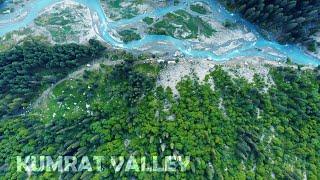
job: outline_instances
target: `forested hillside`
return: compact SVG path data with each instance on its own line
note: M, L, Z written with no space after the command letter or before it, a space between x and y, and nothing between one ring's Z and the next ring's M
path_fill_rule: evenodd
M310 37L318 31L320 30L320 0L249 0L219 0L224 3L231 9L238 11L247 19L252 22L259 25L265 30L273 32L279 41L284 43L288 42L290 43L295 42L302 43L308 46L309 50L314 50L315 43Z
M218 65L207 77L204 83L190 77L181 81L178 85L179 97L174 97L171 90L156 86L156 79L161 68L159 64L138 64L132 58L123 64L112 67L103 65L99 71L87 72L79 79L66 81L55 88L54 95L48 100L46 108L41 108L21 117L0 121L0 164L3 165L1 174L6 178L26 179L27 173L16 172L16 155L50 155L54 157L59 155L78 156L106 156L103 172L82 172L76 173L66 172L61 175L55 172L33 172L32 177L73 179L104 178L115 179L120 178L149 179L229 179L233 178L246 179L301 179L305 176L311 179L317 179L320 175L319 167L320 133L320 70L304 70L281 67L271 67L270 72L275 84L267 91L261 77L256 76L253 83L248 83L244 78L233 78ZM175 154L192 157L186 172L127 172L123 169L116 173L108 160L111 156L145 156L149 159L155 155L162 157ZM214 81L214 90L211 88Z
M55 83L64 77L70 72L75 70L78 67L92 61L94 58L98 57L104 48L98 41L91 39L88 46L74 44L58 45L51 46L46 43L35 41L31 39L20 44L8 51L0 53L0 117L7 115L14 115L20 113L22 109L28 107L30 102L38 95L41 90L48 87L51 83Z
M320 65L314 68L311 64L319 64L317 58L298 48L302 44L312 51L318 50L313 34L320 31L320 0L221 0L232 12L227 12L208 1L180 1L176 0L156 1L130 1L107 0L103 1L81 1L81 6L72 1L50 5L56 1L38 1L34 7L20 9L16 7L29 2L25 1L11 1L16 12L25 12L15 18L14 13L1 34L24 25L32 29L2 36L3 42L14 41L8 45L4 42L0 54L0 179L64 179L68 180L89 179L175 180L186 179L251 180L255 179L314 180L320 179ZM283 43L295 43L299 46L283 46L258 35L253 27L245 23L239 24L239 16L233 16L234 11L261 28L263 33ZM36 34L40 26L58 38L62 44L52 44ZM92 160L98 156L103 157L100 170L96 165L81 171L82 157L88 157L89 163L96 164ZM69 36L76 35L84 44L69 43ZM184 170L179 162L179 158L191 158ZM175 157L176 165L165 164L168 156ZM115 167L121 163L121 157L125 157L123 166ZM89 38L96 37L103 40L104 44L97 40ZM133 156L137 162L128 161ZM54 161L47 165L49 157ZM304 66L293 62L309 64ZM276 58L280 61L267 61ZM38 157L29 159L28 156ZM8 9L2 13L9 13Z

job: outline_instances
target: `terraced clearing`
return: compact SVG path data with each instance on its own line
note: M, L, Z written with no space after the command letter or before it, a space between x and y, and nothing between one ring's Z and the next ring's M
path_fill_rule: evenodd
M49 89L50 93L42 99L41 106L35 106L34 113L41 115L42 121L47 122L54 120L64 119L67 120L73 120L88 115L92 115L91 108L95 108L98 104L103 103L116 102L110 98L113 94L113 88L108 86L114 86L113 81L110 82L110 73L115 67L124 61L119 60L117 61L106 61L102 64L98 63L88 70L83 69L75 72L78 76L72 77L70 76L58 83L53 87ZM148 60L144 61L136 62L134 70L138 73L155 78L158 74L160 70L158 64L146 63ZM120 92L116 94L122 94ZM119 98L122 99L121 95Z

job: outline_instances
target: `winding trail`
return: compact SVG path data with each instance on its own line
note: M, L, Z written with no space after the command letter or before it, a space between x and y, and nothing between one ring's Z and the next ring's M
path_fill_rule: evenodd
M67 80L72 79L76 79L82 77L85 71L90 71L97 70L100 68L100 64L103 64L109 66L114 66L118 64L120 64L124 62L123 60L112 61L101 58L101 59L93 61L92 64L90 64L89 68L87 65L83 66L79 69L69 74L64 78L53 84L40 95L34 102L31 106L33 108L37 108L44 104L46 104L46 102L52 94L54 88L58 85Z

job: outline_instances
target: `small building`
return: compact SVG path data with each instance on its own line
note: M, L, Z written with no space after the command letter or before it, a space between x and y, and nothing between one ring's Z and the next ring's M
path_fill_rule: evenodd
M164 63L166 61L162 59L158 59L157 62L160 63Z

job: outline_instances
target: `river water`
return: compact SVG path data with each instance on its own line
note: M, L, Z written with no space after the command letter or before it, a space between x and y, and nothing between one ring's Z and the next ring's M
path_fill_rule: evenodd
M109 32L119 26L137 22L148 16L156 17L160 17L166 14L166 13L185 8L192 0L181 1L179 5L166 7L157 9L155 11L139 15L131 19L126 19L113 22L106 16L99 0L74 0L86 6L99 17L99 29L100 35L104 40L105 42L118 47L131 50L140 48L148 44L159 42L166 42L174 45L176 49L188 56L198 58L207 58L216 61L226 61L236 57L249 57L256 56L272 60L282 60L286 57L288 57L295 63L311 65L320 65L320 60L306 53L296 45L282 45L274 41L267 40L261 35L260 35L255 26L243 19L238 15L229 12L218 3L217 0L207 0L211 7L213 14L213 18L222 22L226 20L242 24L253 33L257 36L257 40L253 42L246 42L240 47L224 54L217 55L208 50L198 50L192 49L192 46L189 41L176 39L169 36L157 35L147 35L140 40L131 42L126 44L113 37ZM0 15L0 36L17 29L29 26L42 10L53 4L62 1L60 0L34 0L21 9L15 11L15 13L7 15ZM277 54L261 51L266 48L270 48L278 52ZM18 14L21 16L19 19L13 20Z

